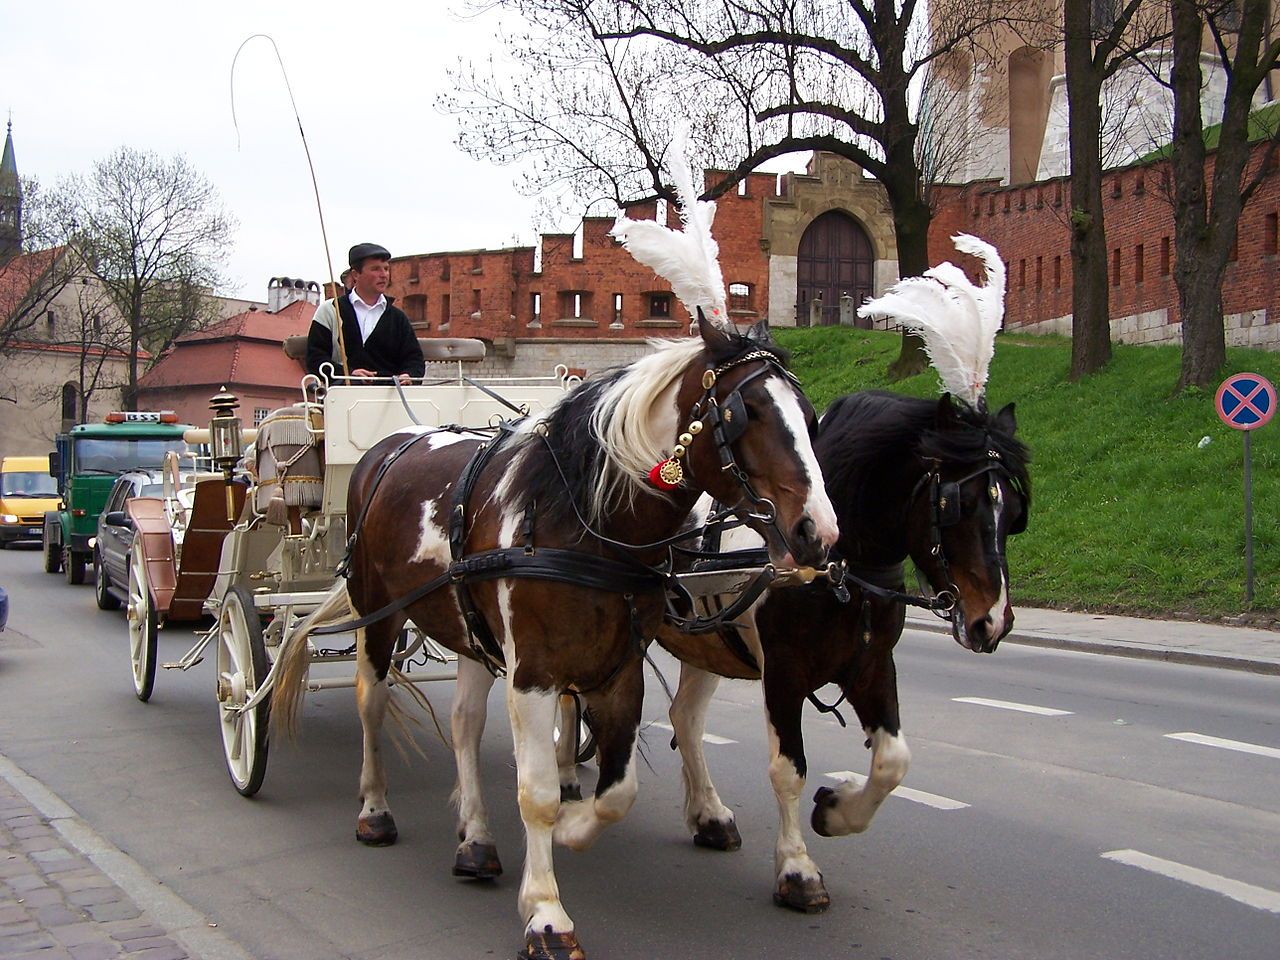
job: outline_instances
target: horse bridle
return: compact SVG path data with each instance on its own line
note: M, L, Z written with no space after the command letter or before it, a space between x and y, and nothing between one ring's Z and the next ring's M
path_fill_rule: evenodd
M926 491L930 504L929 553L938 560L947 588L937 592L937 598L945 602L934 611L944 619L951 619L958 601L958 589L952 577L942 537L943 529L959 524L962 518L961 501L961 488L970 481L980 477L987 477L987 495L993 503L999 502L999 484L1001 477L1009 480L1012 486L1017 487L1016 481L997 450L988 442L985 463L958 480L943 481L941 475L941 461L932 460L933 467L921 477L908 500L908 509ZM1026 526L1026 508L1008 531L1010 535L1022 532Z

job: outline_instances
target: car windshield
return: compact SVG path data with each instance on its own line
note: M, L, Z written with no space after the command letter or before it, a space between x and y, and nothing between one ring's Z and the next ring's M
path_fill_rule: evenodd
M118 474L132 468L160 469L165 454L171 450L182 452L185 448L185 443L179 436L169 439L80 439L75 442L75 473L95 473Z
M23 498L55 497L57 493L55 479L46 472L7 472L0 475L0 496L6 497Z

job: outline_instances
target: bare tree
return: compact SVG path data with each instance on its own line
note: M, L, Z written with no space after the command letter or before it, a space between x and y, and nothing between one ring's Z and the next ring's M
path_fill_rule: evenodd
M1269 0L1172 0L1174 130L1172 157L1176 258L1174 274L1178 292L1183 334L1182 362L1177 388L1213 386L1226 360L1222 300L1223 275L1233 246L1242 209L1272 170L1276 137L1273 132L1266 148L1258 151L1250 144L1249 121L1254 96L1280 62L1280 40L1270 40ZM1212 49L1227 74L1223 113L1213 164L1210 195L1206 195L1207 157L1201 95L1201 54L1206 31L1212 40Z
M140 357L145 348L159 353L178 336L210 321L215 314L202 303L222 279L221 272L235 224L222 208L215 188L181 156L163 158L154 153L123 147L95 165L89 176L72 178L61 187L63 216L76 223L78 240L89 267L127 326L129 365L125 403L135 409Z
M519 17L524 26L505 39L511 62L459 67L452 75L454 92L441 100L442 108L464 115L459 146L476 157L533 164L526 185L531 192L557 190L581 202L608 199L620 204L651 196L675 199L662 177L662 155L678 119L691 125L691 139L705 166L725 171L707 190L706 197L717 197L767 160L798 151L827 150L857 163L884 185L892 211L901 274L919 274L929 266L928 231L931 215L920 161L913 85L932 62L981 39L988 24L1009 20L1023 1L959 0L926 8L916 0L735 0L731 3L691 4L678 0L490 0L472 5ZM926 360L912 336L892 369L901 376L923 369Z
M1104 86L1126 65L1141 69L1140 54L1167 37L1167 12L1162 3L1145 0L1070 0L1064 4L1064 47L1068 104L1069 154L1071 186L1070 226L1072 263L1072 350L1070 374L1073 380L1102 368L1111 359L1110 320L1106 238L1102 196Z

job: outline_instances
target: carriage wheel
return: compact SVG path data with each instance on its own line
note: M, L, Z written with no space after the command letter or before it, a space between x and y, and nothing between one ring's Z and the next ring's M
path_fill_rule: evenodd
M596 752L596 739L585 717L585 711L579 712L578 701L570 695L562 695L560 699L560 710L558 714L553 735L555 742L559 743L564 730L574 728L576 722L574 758L576 763L581 764L586 763L594 759Z
M126 612L130 644L130 654L136 697L143 702L147 702L153 691L156 667L158 623L155 607L150 594L145 573L145 562L139 542L131 551L128 579L128 593L129 599Z
M219 614L217 652L217 692L220 726L228 772L237 791L245 797L253 796L260 789L266 772L270 710L270 696L251 710L243 711L236 709L249 701L267 675L269 668L260 618L254 605L252 593L244 586L233 586L224 597Z

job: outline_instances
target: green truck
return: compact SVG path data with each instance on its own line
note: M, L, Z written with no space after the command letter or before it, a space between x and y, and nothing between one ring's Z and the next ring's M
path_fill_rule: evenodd
M97 521L117 475L132 469L160 470L167 451L183 451L187 448L182 436L187 427L172 412L112 412L101 423L82 423L57 436L55 452L50 456L50 474L56 478L61 509L45 513L43 533L44 567L48 573L64 572L68 583L79 584L85 581L85 571L92 558L91 539L97 534Z

